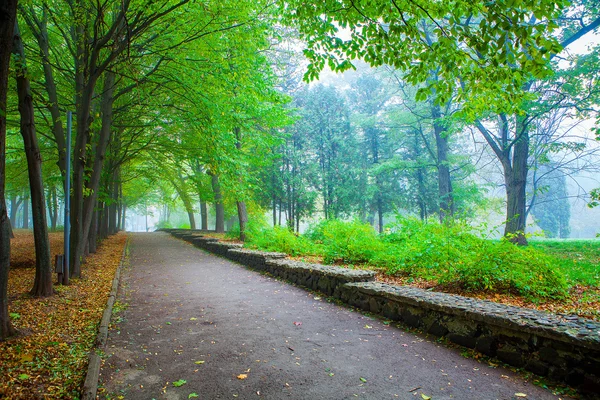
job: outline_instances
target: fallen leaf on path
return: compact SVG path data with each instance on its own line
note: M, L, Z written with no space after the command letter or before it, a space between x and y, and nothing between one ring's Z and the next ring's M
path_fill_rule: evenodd
M360 377L360 381L365 382L367 382L367 380L365 379L366 378Z
M371 326L367 324L367 326L366 324L364 328L367 329L372 329L372 326Z
M246 379L249 376L246 374L239 374L237 377L237 379L242 380Z
M523 393L515 393L515 396L518 397L524 398L527 397L527 394Z
M301 326L302 324L302 322L294 322L292 323L296 326Z
M200 396L196 393L191 393L188 395L188 399L194 398L198 398Z
M195 364L200 365L205 363L205 361L201 360L197 361L195 361Z
M173 381L173 386L176 387L180 387L187 383L187 381L182 379L179 380L174 382Z
M195 321L198 319L194 317L191 317L190 319L191 321Z
M431 398L431 397L426 395L422 393L421 396L423 400L430 400Z

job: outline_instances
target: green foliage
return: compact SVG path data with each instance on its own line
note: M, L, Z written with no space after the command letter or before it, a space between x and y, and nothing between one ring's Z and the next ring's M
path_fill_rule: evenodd
M578 284L596 287L600 287L600 244L598 240L531 240L530 247L551 255L555 260L554 266L565 276L570 285Z
M564 276L568 267L554 256L535 247L518 247L506 240L494 241L480 238L471 226L463 222L448 224L426 223L414 218L398 217L396 222L387 227L383 234L378 235L370 225L356 221L324 220L311 227L307 233L299 236L279 227L262 229L252 237L251 246L265 250L285 252L294 255L322 255L326 264L364 264L379 267L389 274L401 275L433 281L443 286L458 288L465 291L478 292L513 293L532 300L539 300L543 298L565 298L570 283L581 282L584 275L575 274L566 280Z
M374 258L377 253L383 251L384 247L383 243L379 240L376 231L368 224L362 223L356 220L351 222L346 222L339 220L334 219L330 220L325 220L312 227L306 236L316 243L322 244L323 250L324 262L329 264L338 263L347 263L352 264L367 263Z
M375 264L385 267L389 273L406 273L427 279L438 281L440 284L458 286L467 291L491 291L501 293L514 293L533 299L548 297L557 298L564 297L567 292L567 283L560 271L555 267L556 259L536 249L516 246L506 240L496 241L485 240L474 234L473 229L465 223L442 224L434 223L424 223L418 220L409 218L399 218L397 222L391 226L390 232L381 238L389 244L387 252L381 257L375 260Z
M499 1L491 3L482 1L427 2L423 3L405 2L395 7L382 0L358 3L348 0L327 0L309 3L304 1L284 1L286 20L297 28L307 43L305 54L311 63L308 68L307 79L314 79L327 64L331 70L343 71L354 67L353 60L362 59L372 66L388 65L407 72L406 79L411 84L428 83L417 94L417 100L422 100L433 94L440 105L447 102L456 90L459 94L457 99L464 100L476 112L486 109L507 110L516 108L527 95L521 88L533 77L540 78L551 74L548 65L549 55L562 50L555 38L550 37L550 33L558 27L555 20L561 9L567 5L565 1L545 1L525 4L512 1ZM340 39L339 28L344 29L349 39ZM436 70L439 79L431 80L431 70Z
M253 232L250 236L248 242L248 246L265 250L281 252L294 256L303 255L316 255L319 248L305 237L296 234L288 229L283 227L276 226L272 228L264 228L257 232Z
M160 221L156 226L157 229L160 229L173 228L172 224L168 221Z

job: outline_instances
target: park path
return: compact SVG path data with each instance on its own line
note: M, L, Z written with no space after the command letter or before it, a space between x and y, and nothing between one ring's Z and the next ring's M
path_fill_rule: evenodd
M207 253L163 232L131 234L130 265L123 271L119 299L126 307L116 315L120 320L109 332L108 344L100 378L100 398L153 399L358 399L518 399L517 393L526 394L528 399L558 399L549 392L535 386L507 369L498 368L461 356L460 352L338 305L329 303L322 297L247 269L242 266Z

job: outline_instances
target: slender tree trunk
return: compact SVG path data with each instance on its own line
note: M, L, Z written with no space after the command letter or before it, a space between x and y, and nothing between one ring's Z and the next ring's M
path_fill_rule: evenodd
M279 202L278 215L278 225L281 226L282 216L282 201L280 198Z
M201 229L207 232L208 228L208 216L207 203L204 201L200 201L201 221Z
M529 143L529 137L526 117L522 116L517 116L516 127L515 127L518 139L514 145L513 150L513 159L512 168L505 170L505 179L507 199L507 218L504 235L509 237L512 242L521 245L527 245L527 240L524 234L526 226L526 189L528 169Z
M10 222L7 214L5 194L6 152L6 123L8 79L14 28L16 18L17 0L4 0L0 5L0 341L5 340L17 333L11 323L8 308L8 300L7 291L10 260Z
M224 206L222 202L222 196L219 178L218 174L211 174L211 183L214 195L215 215L215 231L218 233L225 233L224 220Z
M99 235L100 239L106 239L108 236L108 209L107 204L103 202L101 205L99 212L99 222L100 226L99 231Z
M58 208L57 199L56 188L53 184L48 191L47 203L48 215L50 219L50 229L53 233L56 229L56 226L58 218Z
M101 125L98 141L95 147L95 154L92 172L87 188L89 189L89 196L85 198L84 202L83 217L83 239L87 242L89 238L94 210L97 206L98 195L102 171L104 166L106 150L110 141L113 110L115 75L113 71L107 71L104 80L104 88L102 96L101 113L102 114Z
M29 229L29 207L30 199L26 197L24 200L23 207L23 213L22 228L25 229Z
M20 118L20 131L24 141L28 170L31 197L35 252L36 256L36 271L34 285L30 293L36 298L53 295L52 276L52 266L47 226L45 202L41 167L42 161L35 129L33 101L25 63L25 56L18 25L16 23L14 34L13 51L21 65L15 68L17 72L16 76Z
M20 206L23 200L23 198L12 194L11 199L11 207L10 214L11 228L16 228L17 214Z
M126 216L127 206L123 201L122 210L121 229L123 231L127 230L126 229Z
M248 218L246 203L243 201L238 201L237 204L238 217L240 226L240 240L244 242L246 241L247 237L246 233Z
M277 224L277 200L275 195L273 195L272 198L272 216L273 226L276 226Z
M53 68L50 60L49 41L47 27L48 22L46 5L43 5L42 16L39 20L34 20L33 16L35 12L32 10L26 10L22 12L24 19L34 36L39 46L44 75L44 86L48 95L48 100L47 107L50 112L52 119L52 131L57 147L59 155L57 164L64 179L66 164L66 139L63 124L63 114L59 107L58 97L56 84L54 79Z
M96 253L97 249L98 227L98 211L97 207L93 210L93 214L90 227L88 243L88 247L89 253Z
M116 215L117 213L118 191L118 167L113 174L113 180L111 184L111 202L108 208L109 221L108 230L108 234L112 235L116 233L117 223L117 219Z
M450 166L448 157L449 151L447 127L441 123L441 111L439 106L433 104L432 109L433 126L436 144L437 154L438 186L440 213L440 222L446 221L448 218L452 218L454 214L454 205L453 192L450 173Z

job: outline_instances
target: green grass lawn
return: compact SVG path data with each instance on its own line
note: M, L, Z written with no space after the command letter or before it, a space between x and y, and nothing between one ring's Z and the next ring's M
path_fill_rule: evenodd
M600 240L532 240L529 245L552 256L559 261L556 267L566 276L569 283L573 285L578 284L587 286L600 287Z

